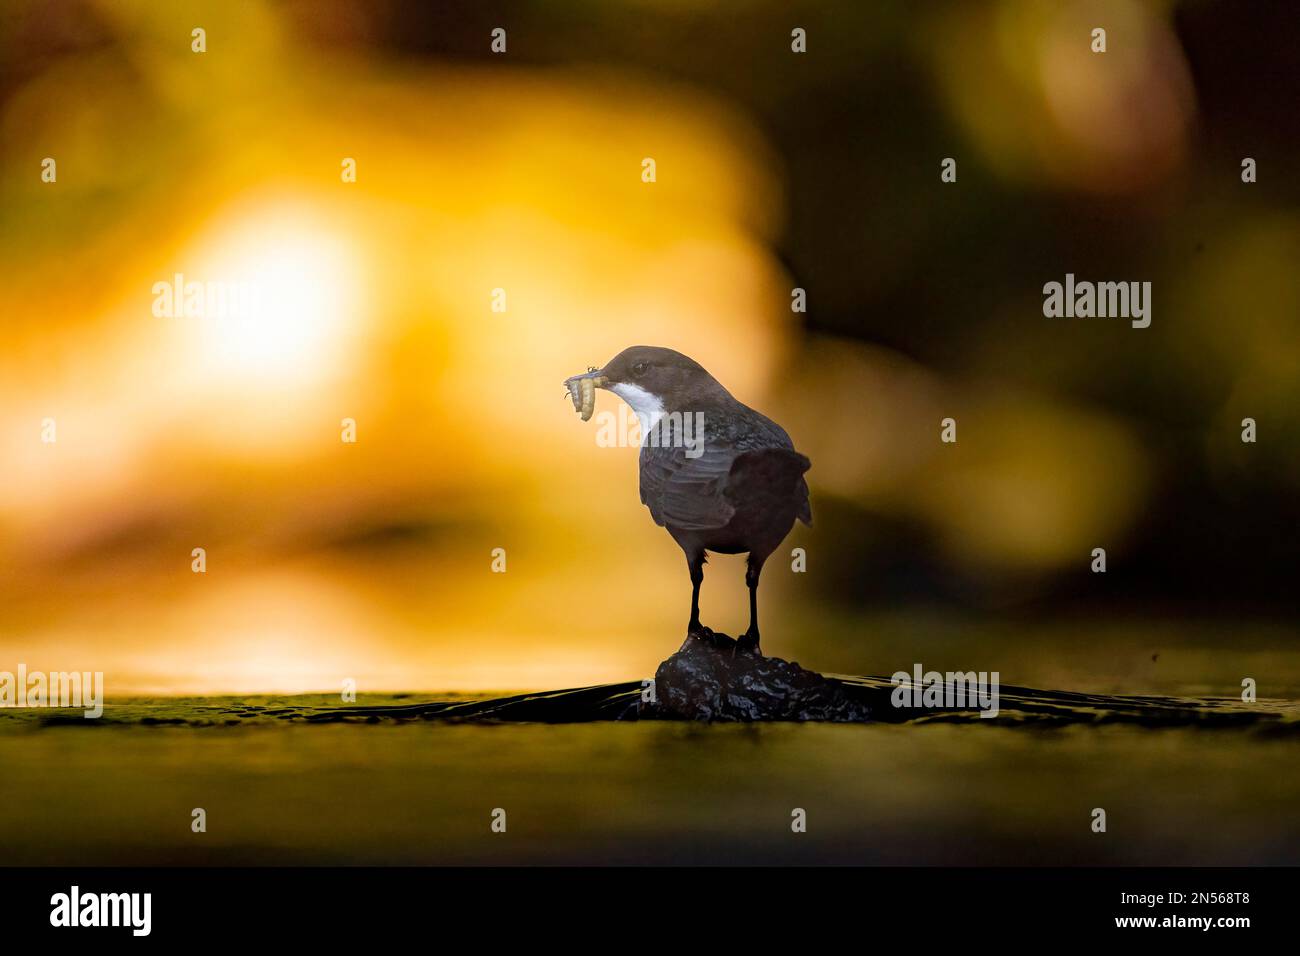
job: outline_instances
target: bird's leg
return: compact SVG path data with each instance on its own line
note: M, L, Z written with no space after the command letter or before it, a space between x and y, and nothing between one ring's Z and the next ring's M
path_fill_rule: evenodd
M688 625L688 634L712 639L712 631L701 624L699 617L699 597L703 576L703 567L706 560L705 555L702 551L694 554L687 553L688 565L693 589L692 594L690 618Z
M747 631L737 640L737 650L760 655L757 601L757 591L761 570L766 556L757 558L751 553L747 561L746 582L749 590L750 616L750 622Z

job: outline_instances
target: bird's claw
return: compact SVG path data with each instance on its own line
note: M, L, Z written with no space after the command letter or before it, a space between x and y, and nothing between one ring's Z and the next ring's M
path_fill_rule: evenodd
M735 652L748 654L761 657L762 655L759 644L759 635L747 633L736 639Z
M718 647L720 643L714 631L706 626L695 624L688 627L688 636L702 641L712 647Z

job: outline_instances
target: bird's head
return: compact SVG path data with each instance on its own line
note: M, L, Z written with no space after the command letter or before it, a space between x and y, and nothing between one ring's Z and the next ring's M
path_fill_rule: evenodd
M576 407L585 421L590 418L593 405L592 388L603 388L613 392L627 402L643 421L665 411L693 410L727 394L721 385L704 368L684 354L663 347L634 346L620 352L603 367L570 377L565 382Z

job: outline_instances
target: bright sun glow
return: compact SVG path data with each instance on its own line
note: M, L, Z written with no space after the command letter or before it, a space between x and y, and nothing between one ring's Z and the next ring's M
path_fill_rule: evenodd
M193 322L196 366L207 375L248 385L287 386L312 383L331 376L345 358L356 323L356 281L350 244L342 235L296 211L280 211L251 218L242 216L203 240L200 250L192 259L201 274L185 275L187 307L201 299L203 314Z

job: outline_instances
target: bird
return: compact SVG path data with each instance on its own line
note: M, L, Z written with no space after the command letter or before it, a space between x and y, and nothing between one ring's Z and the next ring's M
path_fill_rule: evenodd
M693 588L687 634L714 642L714 632L700 623L699 598L708 553L747 554L746 581L749 593L749 626L732 649L761 655L757 595L762 566L799 520L811 527L812 513L805 474L811 467L810 459L796 451L788 433L777 423L739 401L700 364L681 352L657 346L635 346L625 349L599 369L593 367L564 381L567 393L585 421L591 417L596 387L612 392L629 405L642 425L639 470L640 498L658 526L664 527L684 552Z

